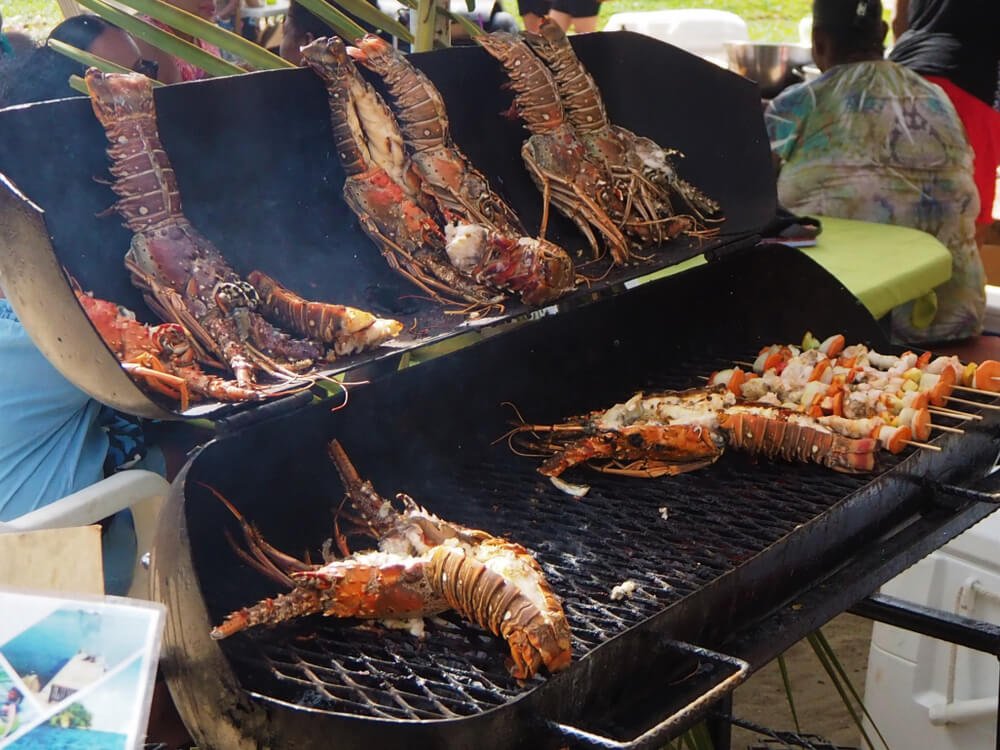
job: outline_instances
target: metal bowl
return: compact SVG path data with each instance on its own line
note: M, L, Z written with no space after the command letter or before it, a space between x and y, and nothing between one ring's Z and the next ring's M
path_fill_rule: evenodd
M812 62L811 48L805 45L786 43L776 43L741 41L731 41L724 44L727 54L730 70L757 82L761 89L763 97L772 97L792 83L803 80L798 69Z

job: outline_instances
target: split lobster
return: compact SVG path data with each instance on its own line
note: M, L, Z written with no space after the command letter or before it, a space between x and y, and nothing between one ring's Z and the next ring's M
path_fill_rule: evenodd
M288 298L289 292L273 285L263 292L235 272L217 248L193 227L182 212L176 177L158 136L151 81L140 74L106 74L91 68L85 78L96 116L106 131L114 192L120 197L114 206L134 235L124 261L136 286L143 291L147 303L163 320L183 325L210 355L231 369L240 388L253 388L257 369L291 382L301 380L294 374L329 356L325 344L332 344L334 351L375 345L401 332L402 324L340 306L313 303L304 316L287 316L284 323L305 339L295 339L267 321L262 313L274 311L276 298L286 297L291 305L300 307L298 298ZM332 340L326 342L315 335L320 328L333 332ZM329 326L328 317L346 319L341 325ZM262 305L262 294L270 301Z
M684 157L678 151L664 148L650 139L610 122L598 87L577 56L564 31L549 18L542 18L538 33L525 32L523 36L528 45L551 70L568 117L573 127L592 155L603 161L627 197L626 230L642 239L644 244L670 239L681 231L691 232L703 229L702 222L719 213L719 205L701 191L680 177L672 161L673 157ZM675 215L673 198L679 198L691 213L687 215Z
M240 521L250 552L237 550L245 561L289 588L289 592L232 613L210 634L217 640L260 624L274 624L299 616L318 613L336 617L399 618L427 616L453 609L465 618L505 638L512 657L511 674L518 679L529 679L543 666L551 673L567 667L571 658L570 630L560 603L551 590L537 561L519 544L437 518L405 494L396 495L405 508L401 512L376 492L371 482L362 480L336 439L328 448L351 503L378 544L378 550L350 553L345 537L335 533L336 544L344 557L318 566L299 561L270 546L227 500L216 494Z
M609 121L597 84L578 60L564 32L554 23L544 18L539 33L516 35L500 32L475 37L482 47L504 65L515 91L514 108L532 134L521 153L547 204L550 198L557 208L574 221L597 252L596 243L588 223L603 234L615 263L625 263L631 256L630 245L642 248L658 245L683 233L699 236L715 233L705 227L705 220L719 211L716 203L678 176L670 158L678 154ZM687 207L683 213L675 209L679 201ZM608 227L609 219L616 231Z
M242 387L238 383L205 373L197 362L197 347L183 327L175 322L151 326L139 322L132 311L84 292L74 283L74 291L82 308L107 345L121 362L124 369L135 379L155 391L179 401L181 410L186 410L193 396L202 396L225 401L239 401L259 399L265 395L263 391Z
M531 135L522 147L522 159L543 197L542 236L546 231L550 203L574 223L587 240L597 258L602 254L592 227L602 235L614 262L618 264L626 263L631 256L629 243L613 216L625 215L624 197L616 193L612 177L601 163L592 159L570 124L551 73L519 37L505 32L478 35L475 40L490 54L503 64L515 92L514 106Z
M327 82L338 151L349 176L344 195L364 225L375 225L378 231L368 233L380 244L411 258L428 259L408 274L424 286L439 286L427 274L454 290L452 279L442 278L437 266L443 261L449 265L448 275L462 277L465 286L518 295L527 304L544 304L574 289L573 262L563 249L546 240L528 237L514 211L493 191L488 181L459 149L450 136L447 115L440 93L404 56L380 38L370 34L357 42L358 48L344 48L339 39L319 40L302 50L306 60ZM362 80L346 55L383 77L396 107L398 121L371 87ZM376 200L392 185L383 185L386 176L402 193L405 209L402 225L396 214L402 210L400 204ZM424 253L398 251L394 245L428 246ZM380 223L395 231L381 231ZM371 183L379 185L374 193Z
M813 462L844 473L863 473L873 471L878 442L870 438L852 438L836 432L834 428L802 413L768 405L739 401L721 385L702 388L646 394L639 392L626 402L553 425L519 424L511 434L526 446L549 456L537 470L563 489L570 491L574 488L558 479L565 470L585 462L603 472L646 477L673 475L705 467L720 458L725 446L770 458L780 457L790 461Z

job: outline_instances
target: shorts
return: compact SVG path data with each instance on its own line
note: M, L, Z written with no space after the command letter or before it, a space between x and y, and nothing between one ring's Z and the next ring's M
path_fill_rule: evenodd
M575 18L587 18L597 16L599 11L600 4L599 0L553 0L552 5L553 10L560 11L569 15Z
M540 17L546 16L552 6L550 0L518 0L518 11L521 16L529 14L533 14Z

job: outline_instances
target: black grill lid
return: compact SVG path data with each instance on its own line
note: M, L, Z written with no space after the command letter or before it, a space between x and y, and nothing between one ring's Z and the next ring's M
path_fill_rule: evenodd
M356 305L415 324L417 333L403 339L404 349L459 332L458 318L441 314L439 307L416 297L417 289L391 272L340 197L344 176L332 148L325 90L310 70L273 71L160 88L155 93L162 140L176 170L186 214L242 273L259 267L305 297ZM87 290L135 310L141 319L155 320L129 281L121 260L131 238L116 216L97 218L115 199L108 186L97 180L107 178L106 140L86 97L3 110L0 119L5 144L0 153L0 173L45 211L44 236L0 232L0 272L18 313L41 348L68 377L99 399L131 413L163 416L163 411L139 391L127 395L101 387L114 363L100 348L82 360L63 354L62 329L52 324L52 307L68 307L64 315L81 314L61 279L38 271L51 253ZM577 303L593 299L594 290L618 291L622 281L744 239L766 224L775 213L775 189L757 89L752 83L678 49L641 35L624 32L576 36L572 42L600 86L613 121L686 154L679 166L683 176L720 202L726 217L720 236L708 242L678 241L647 263L621 270L571 296ZM512 100L499 64L476 46L412 56L444 93L455 140L520 214L530 232L538 228L542 201L521 160L520 149L526 133L518 123L499 116ZM564 218L554 216L547 235L572 252L584 250L584 240ZM0 225L26 208L8 186L0 190ZM384 349L337 364L348 368L398 350ZM501 318L523 315L525 307L512 303ZM596 278L605 269L599 265L585 271Z

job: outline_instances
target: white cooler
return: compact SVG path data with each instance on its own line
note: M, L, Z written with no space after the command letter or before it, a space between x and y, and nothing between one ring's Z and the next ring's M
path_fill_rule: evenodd
M996 657L876 622L873 628L865 690L865 704L892 750L992 750L996 745L998 682L1000 674ZM1000 513L994 513L881 588L884 594L970 618L1000 625ZM869 727L868 731L879 750L884 748Z

